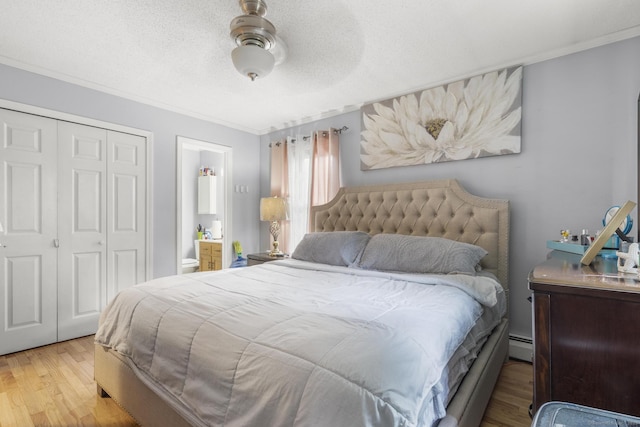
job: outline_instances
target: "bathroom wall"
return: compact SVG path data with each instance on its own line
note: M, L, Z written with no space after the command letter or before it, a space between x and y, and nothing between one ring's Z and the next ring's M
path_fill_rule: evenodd
M222 154L208 151L201 151L200 156L202 166L212 168L217 177L216 184L216 214L212 215L198 215L199 221L205 229L211 229L214 220L219 220L224 222L224 179L225 177L223 167L224 157ZM229 245L224 245L228 249Z
M224 221L224 174L223 165L224 155L214 152L185 149L182 155L182 258L195 258L194 240L197 238L196 229L199 224L208 229L212 226L214 220ZM197 210L198 197L197 180L200 166L213 168L217 176L216 201L216 214L198 215ZM224 245L227 249L231 245Z

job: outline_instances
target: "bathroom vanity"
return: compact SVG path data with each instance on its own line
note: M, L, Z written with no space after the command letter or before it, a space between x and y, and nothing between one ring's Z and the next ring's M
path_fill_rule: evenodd
M222 240L199 240L199 271L205 271L222 270Z

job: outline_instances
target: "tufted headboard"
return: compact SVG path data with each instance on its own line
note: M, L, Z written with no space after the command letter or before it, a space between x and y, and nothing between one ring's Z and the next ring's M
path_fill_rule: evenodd
M375 186L345 187L341 188L334 199L326 204L312 207L310 230L315 231L363 231L370 234L387 233L448 238L454 240L473 244L484 248L488 253L481 262L482 268L496 275L504 288L508 288L509 220L509 202L505 200L489 199L475 196L465 191L455 179L404 184L396 184Z

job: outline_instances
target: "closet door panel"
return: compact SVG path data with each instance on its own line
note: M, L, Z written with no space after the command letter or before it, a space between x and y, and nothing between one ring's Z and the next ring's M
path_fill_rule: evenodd
M101 291L99 284L102 267L101 264L101 252L93 252L91 253L75 253L73 256L73 268L72 273L73 293L72 298L73 302L72 315L75 319L86 315L90 316L100 311Z
M102 233L102 222L104 218L101 196L101 191L103 176L102 171L88 170L80 170L72 170L72 192L73 190L72 200L74 212L71 218L73 231L76 236L82 236L82 233Z
M55 120L8 110L0 109L0 222L4 230L0 235L0 347L0 355L51 343L57 341L57 251L54 243L57 236L57 154L56 149L57 125Z
M107 188L108 220L107 234L108 248L107 260L108 268L107 302L123 289L146 280L146 228L145 221L147 209L146 202L146 138L124 133L108 131L108 155L107 164L108 184Z
M41 257L37 256L22 256L20 257L10 257L6 259L7 277L7 299L9 303L7 306L6 329L10 331L15 331L28 327L41 325L43 320L42 281L42 272Z
M106 299L106 249L107 245L106 220L106 154L107 132L103 129L60 121L58 135L59 163L60 167L59 184L61 189L59 199L59 230L60 240L59 257L58 334L60 340L68 339L95 333L100 312Z
M40 234L42 230L42 219L43 215L40 195L42 192L43 171L41 165L7 161L4 165L6 177L7 224L13 233L17 233L33 236Z

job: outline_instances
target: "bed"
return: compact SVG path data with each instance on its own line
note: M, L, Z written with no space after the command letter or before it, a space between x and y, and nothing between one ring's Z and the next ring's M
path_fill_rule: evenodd
M509 204L504 200L481 198L467 193L454 179L419 183L342 188L332 202L311 209L311 232L294 252L295 258L251 267L160 278L134 287L118 295L103 314L96 337L95 374L99 395L112 397L143 426L216 425L349 425L384 426L401 425L478 426L508 351L508 281ZM440 268L445 260L449 274L423 274L424 262L414 271L416 254L446 247L451 255L428 268ZM482 270L464 271L469 259L477 260ZM451 323L459 324L463 334L450 333ZM447 352L431 355L431 343Z

